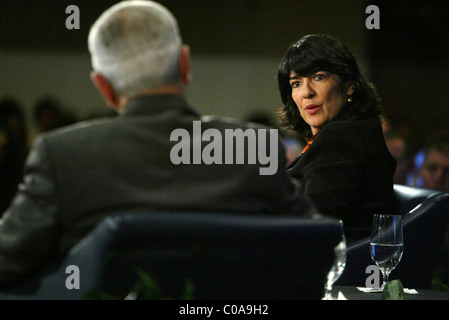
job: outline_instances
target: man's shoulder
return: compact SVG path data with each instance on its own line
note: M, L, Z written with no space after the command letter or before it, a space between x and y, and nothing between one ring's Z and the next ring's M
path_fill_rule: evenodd
M268 127L261 124L246 121L231 117L214 115L206 115L201 117L201 121L204 126L212 128L223 129L243 129L241 130L250 129L273 129L275 128Z
M103 117L105 118L100 118L81 121L46 132L42 133L38 136L38 140L44 140L48 142L56 142L60 141L64 142L71 141L74 139L78 139L87 136L91 136L97 134L114 123L113 117Z

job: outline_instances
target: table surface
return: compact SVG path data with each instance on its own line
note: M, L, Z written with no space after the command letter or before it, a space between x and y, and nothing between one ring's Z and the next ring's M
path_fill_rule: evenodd
M363 292L359 290L354 286L335 286L332 291L333 296L336 297L338 296L338 292L341 292L345 296L347 300L381 300L382 293L371 293ZM449 300L449 292L444 291L430 290L416 289L418 292L418 294L404 294L404 300Z

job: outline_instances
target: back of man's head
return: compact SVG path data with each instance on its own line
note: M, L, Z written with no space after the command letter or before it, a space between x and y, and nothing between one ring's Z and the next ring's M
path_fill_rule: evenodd
M104 76L117 93L127 97L131 97L140 92L147 89L156 89L169 84L176 84L179 80L179 58L182 42L176 19L164 6L152 1L122 1L105 11L98 19L91 28L88 39L88 43L93 69Z

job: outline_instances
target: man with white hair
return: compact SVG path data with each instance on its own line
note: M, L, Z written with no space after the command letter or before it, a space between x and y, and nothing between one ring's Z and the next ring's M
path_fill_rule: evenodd
M0 288L16 283L37 271L52 259L63 255L107 215L134 209L145 209L150 214L154 210L223 212L249 214L286 214L296 202L296 189L283 170L285 165L284 152L279 144L278 170L268 175L261 174L262 163L194 162L174 163L172 158L174 146L180 152L204 159L205 150L213 135L206 136L205 132L225 135L228 129L248 129L236 121L225 121L211 118L203 119L190 107L183 96L185 88L189 81L189 48L182 44L176 20L166 8L152 1L124 1L113 6L102 14L92 27L88 39L93 68L92 79L109 106L119 113L116 117L82 122L41 135L35 141L26 163L24 181L20 184L18 193L0 221ZM187 133L193 142L193 149L186 145L187 140L173 140L173 132ZM236 149L224 149L225 153L248 152ZM203 132L195 132L195 125L200 126Z

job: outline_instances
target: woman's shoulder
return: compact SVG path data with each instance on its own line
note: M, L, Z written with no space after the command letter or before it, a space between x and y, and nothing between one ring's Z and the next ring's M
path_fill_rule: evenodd
M351 148L359 150L369 149L369 150L378 148L372 146L377 146L383 141L383 133L379 118L366 118L368 119L352 120L338 120L330 122L322 128L315 142L319 145L325 146L327 148L331 147L332 149L339 148L344 145L343 149L347 151Z
M322 128L322 132L328 132L343 134L354 134L358 135L363 134L371 134L375 131L381 131L381 123L379 117L369 117L369 118L353 120L338 120L330 122Z

